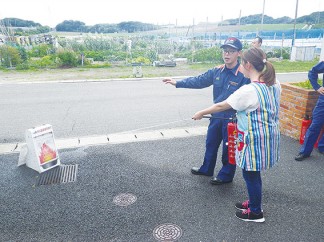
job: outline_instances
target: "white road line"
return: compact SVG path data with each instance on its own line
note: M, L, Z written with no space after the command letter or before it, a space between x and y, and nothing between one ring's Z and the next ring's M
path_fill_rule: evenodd
M64 149L75 148L85 146L90 146L112 144L117 144L133 142L150 141L168 139L190 137L202 135L205 135L207 131L207 126L201 126L197 127L188 127L168 129L156 130L154 131L140 132L118 133L106 135L92 136L77 137L73 138L57 139L55 141L58 149ZM3 154L17 153L20 152L21 148L25 143L0 143L0 155Z

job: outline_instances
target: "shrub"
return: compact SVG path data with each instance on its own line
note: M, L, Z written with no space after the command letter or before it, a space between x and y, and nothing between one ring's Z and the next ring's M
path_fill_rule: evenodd
M85 51L84 53L86 58L93 58L94 61L104 61L105 59L105 53L104 53L101 51Z
M309 80L305 80L307 81L296 83L292 83L292 85L293 85L307 89L313 89L313 88ZM322 82L323 81L319 79L318 82L318 84L322 85L321 84Z
M274 52L274 57L278 58L282 57L283 59L290 59L290 48L282 48L282 52L281 53L281 49L279 48L277 49L275 49ZM282 56L280 55L282 54Z
M26 70L30 69L30 67L28 63L29 62L24 62L20 64L19 63L16 67L16 70Z
M210 47L212 48L197 50L194 54L194 61L197 62L217 63L223 61L222 56L222 52L220 48L218 47Z
M142 57L138 57L134 59L133 58L132 62L139 63L141 63L145 64L150 65L151 63L150 59Z
M51 54L55 53L55 52L54 48L50 45L46 44L39 44L41 45L34 46L28 53L30 57L43 57L48 55Z
M64 50L66 51L62 51L58 53L57 52L57 56L60 60L60 66L63 67L68 67L68 68L72 67L76 67L78 64L78 57L76 53L72 51L70 51Z
M18 46L18 48L19 54L23 62L26 62L28 59L28 55L26 50L24 50L26 49L20 46Z
M56 67L58 65L55 62L55 58L52 57L54 56L45 56L40 59L32 61L32 62L35 67L44 68L52 67Z
M282 57L282 59L290 59L290 48L283 48L281 51L281 48L277 48L267 52L266 54L267 58L280 58ZM282 53L282 56L281 55Z

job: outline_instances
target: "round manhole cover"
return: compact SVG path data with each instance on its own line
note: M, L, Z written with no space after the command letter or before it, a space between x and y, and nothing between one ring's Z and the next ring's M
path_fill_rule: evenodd
M153 231L153 235L156 240L161 241L166 241L170 242L175 241L178 239L182 236L182 230L179 226L172 224L164 224L157 226Z
M133 204L137 199L138 198L134 195L129 193L124 193L120 194L114 197L113 201L116 205L121 206L127 206Z

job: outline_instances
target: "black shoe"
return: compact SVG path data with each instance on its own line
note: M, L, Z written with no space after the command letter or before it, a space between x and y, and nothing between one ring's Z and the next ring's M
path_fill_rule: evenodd
M232 181L233 180L228 181L224 181L216 177L215 177L211 179L210 182L211 184L216 185L222 185L227 183L231 183Z
M263 222L265 221L262 210L259 214L253 213L249 208L243 211L237 211L236 213L236 217L244 221L259 222Z
M212 176L212 174L207 174L200 171L198 167L192 167L191 169L191 173L195 175L201 175L208 176Z
M311 156L309 155L307 155L300 153L295 157L296 162L297 161L301 161Z

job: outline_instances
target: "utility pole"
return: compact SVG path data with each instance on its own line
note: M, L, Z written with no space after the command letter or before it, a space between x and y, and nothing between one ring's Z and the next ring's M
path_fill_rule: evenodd
M241 11L243 10L240 9L239 17L239 21L238 25L239 25L238 33L238 37L240 37L240 32L241 18Z
M298 8L298 0L296 0L296 5L295 14L294 25L294 29L292 42L292 46L295 46L296 30L296 23Z
M261 22L261 32L263 30L264 16L265 4L265 0L263 0L263 8Z
M192 64L194 62L194 58L195 48L195 36L194 33L195 35L194 31L195 21L193 17L192 33Z
M207 33L208 29L207 31L208 25L208 17L206 17L206 21L205 30L205 41L207 41Z
M192 36L194 39L195 33L195 29L194 31L195 25L195 19L193 18L192 32Z

